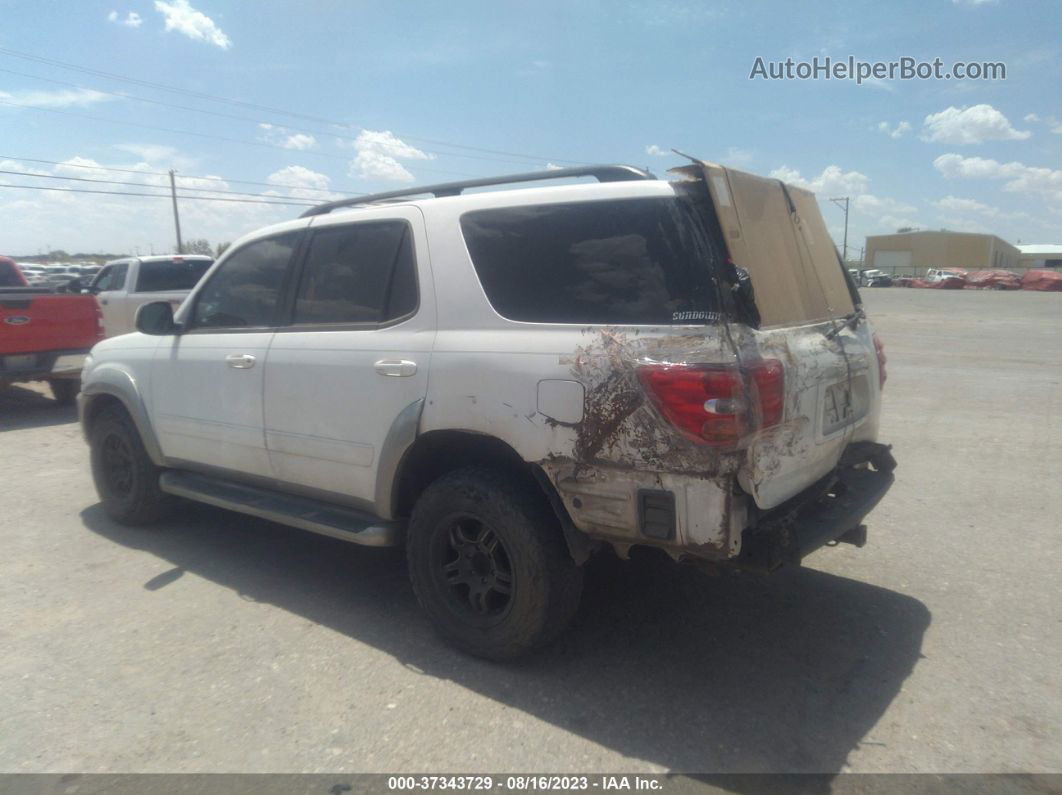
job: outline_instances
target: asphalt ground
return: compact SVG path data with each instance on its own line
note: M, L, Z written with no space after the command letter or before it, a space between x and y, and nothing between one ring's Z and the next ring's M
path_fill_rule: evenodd
M1062 508L1062 294L892 289L863 291L889 358L882 433L899 462L896 485L870 517L868 546L821 549L802 568L766 577L730 573L715 577L650 559L598 562L589 569L583 605L572 629L550 649L518 664L495 665L461 656L436 638L414 602L401 553L363 548L194 504L149 530L124 528L108 520L98 505L74 412L53 405L43 388L11 387L0 398L0 772L775 772L1062 772L1062 622L1059 554Z

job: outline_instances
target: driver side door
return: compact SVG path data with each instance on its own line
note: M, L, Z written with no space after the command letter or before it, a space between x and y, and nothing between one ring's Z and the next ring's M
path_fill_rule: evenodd
M163 455L185 465L259 477L270 477L271 471L263 431L263 377L266 355L278 323L278 313L303 231L296 229L247 242L229 254L198 291L183 318L185 327L180 333L164 339L155 352L151 390L154 418Z

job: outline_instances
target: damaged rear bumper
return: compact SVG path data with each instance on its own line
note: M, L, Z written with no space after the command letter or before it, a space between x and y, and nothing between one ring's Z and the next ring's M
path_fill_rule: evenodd
M842 540L861 545L866 533L861 527L862 520L877 504L892 485L896 463L888 446L870 442L858 442L847 448L837 468L827 476L783 505L762 514L742 534L741 555L733 561L743 568L761 571L772 571L784 565L796 565L807 555L826 544Z

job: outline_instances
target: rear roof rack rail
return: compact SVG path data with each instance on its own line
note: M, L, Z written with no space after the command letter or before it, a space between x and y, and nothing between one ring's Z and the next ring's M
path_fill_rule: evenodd
M626 165L593 165L591 166L552 169L541 171L444 183L373 194L334 201L315 206L304 212L300 217L308 217L327 214L336 209L425 194L431 194L436 197L459 196L465 189L470 188L579 177L594 177L600 182L613 182L657 179L649 171Z

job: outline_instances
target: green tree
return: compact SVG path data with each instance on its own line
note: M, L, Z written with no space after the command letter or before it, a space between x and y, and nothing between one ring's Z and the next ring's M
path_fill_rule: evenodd
M216 257L220 258L225 251L231 246L231 242L226 241L218 244L216 248Z
M209 256L213 255L213 248L207 239L193 239L184 242L182 247L185 254L190 254L205 255Z

